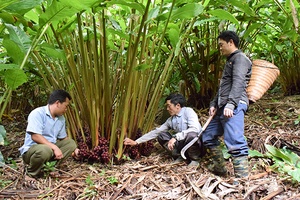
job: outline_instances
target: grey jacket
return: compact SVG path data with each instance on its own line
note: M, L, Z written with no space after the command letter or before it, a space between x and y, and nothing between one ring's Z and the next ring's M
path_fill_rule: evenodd
M248 57L240 50L237 50L227 57L227 59L220 82L218 93L210 104L210 107L214 106L216 108L220 108L224 106L232 110L241 102L245 103L249 105L248 95L247 97L246 89L250 79L252 70L252 63Z

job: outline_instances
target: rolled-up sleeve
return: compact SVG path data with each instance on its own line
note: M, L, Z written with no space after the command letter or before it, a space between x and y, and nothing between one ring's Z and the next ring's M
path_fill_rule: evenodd
M171 119L170 117L166 122L159 127L158 127L151 131L145 134L136 140L136 141L138 144L143 143L149 141L153 139L156 139L161 132L165 132L169 130L170 129L170 125Z

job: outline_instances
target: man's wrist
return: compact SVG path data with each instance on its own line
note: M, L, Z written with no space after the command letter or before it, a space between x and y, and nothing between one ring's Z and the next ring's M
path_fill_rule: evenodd
M177 135L175 133L172 137L177 141Z

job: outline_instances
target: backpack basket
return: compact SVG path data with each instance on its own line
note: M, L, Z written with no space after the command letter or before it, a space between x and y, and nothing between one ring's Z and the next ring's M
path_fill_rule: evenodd
M252 74L248 85L247 90L248 97L250 102L255 102L261 98L265 92L266 92L276 79L280 73L278 67L271 63L267 61L257 59L259 60L253 60L252 65Z

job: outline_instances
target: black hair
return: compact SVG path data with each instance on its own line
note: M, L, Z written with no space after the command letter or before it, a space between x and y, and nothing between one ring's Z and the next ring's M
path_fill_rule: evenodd
M238 49L239 47L239 38L237 34L233 31L232 31L226 30L228 31L223 31L218 37L218 39L221 39L227 42L228 43L232 38L233 42Z
M48 100L48 104L50 104L50 105L55 103L57 100L61 103L65 102L67 97L70 101L71 99L71 97L69 93L64 90L60 89L56 90L54 90L50 95Z
M167 102L167 100L170 100L171 103L175 105L180 104L181 107L184 107L186 103L186 101L183 95L178 93L172 93L174 94L170 94L166 99L165 102Z

